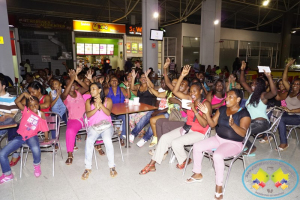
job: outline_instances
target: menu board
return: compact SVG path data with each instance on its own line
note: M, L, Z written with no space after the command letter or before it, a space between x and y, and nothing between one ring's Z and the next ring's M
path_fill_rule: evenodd
M99 44L93 44L93 55L99 55L100 53L100 51Z
M92 47L93 49L92 44L85 44L85 55L91 55L92 53L92 49L93 51Z
M84 55L85 54L84 47L85 49L85 44L83 43L77 43L77 54L80 55Z
M132 43L132 53L137 53L138 49L138 44L136 43Z
M143 50L142 43L139 43L139 52L142 52Z
M127 53L130 53L131 51L131 43L126 43L126 47Z
M106 55L107 53L106 54L107 50L106 52L107 48L106 46L108 45L105 44L100 44L100 55Z
M113 55L114 53L114 45L112 44L107 44L107 54L109 55Z

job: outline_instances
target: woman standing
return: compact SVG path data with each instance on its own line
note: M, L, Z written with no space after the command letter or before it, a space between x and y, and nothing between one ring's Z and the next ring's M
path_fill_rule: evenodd
M292 65L295 60L291 60L286 66L283 76L283 83L286 89L289 90L289 93L286 99L285 98L286 105L287 106L283 107L285 111L283 114L278 127L280 136L280 140L281 144L279 146L279 150L281 151L286 150L289 146L287 142L286 129L286 125L299 125L300 117L300 79L298 78L294 80L290 87L287 76L289 67Z
M242 61L241 72L240 82L244 89L248 91L250 95L245 105L251 117L251 135L255 135L269 129L270 125L269 119L266 112L268 100L272 98L277 95L277 90L271 76L271 72L264 72L267 78L269 83L270 91L266 92L267 87L264 79L260 78L254 79L250 87L246 82L244 71L246 67L245 61ZM249 153L248 152L253 144L248 140L246 145L248 149L245 153ZM251 154L257 149L254 145L250 153ZM266 135L263 140L269 140Z
M92 98L86 101L86 114L88 118L88 131L85 150L85 170L82 176L82 180L86 180L91 172L93 151L95 141L101 136L105 145L107 154L108 162L110 169L110 176L114 178L117 174L115 169L114 156L114 150L112 142L113 128L112 123L111 116L110 116L113 103L111 99L107 97L105 98L102 85L99 83L92 83L90 86L90 91ZM112 125L100 131L96 127L102 126L98 124L103 121L107 121L105 122Z
M66 135L66 144L67 148L68 158L66 161L66 165L71 165L73 160L73 153L76 135L80 129L84 127L83 119L83 115L85 111L85 101L82 96L88 90L88 86L85 83L78 79L77 75L74 70L70 70L69 73L70 78L66 80L66 84L64 92L61 94L61 98L66 106L68 110L69 116L67 124ZM78 88L78 90L75 90L76 82L82 86L82 87Z
M203 157L203 151L211 150L216 149L213 154L213 158L216 176L216 187L215 200L223 199L223 185L224 163L224 158L236 155L242 151L244 137L245 137L251 121L249 113L246 109L242 109L239 105L242 99L241 90L233 89L228 93L228 97L226 99L226 106L222 106L216 113L212 118L206 106L202 104L198 104L198 106L205 115L208 123L211 128L216 127L216 135L201 141L194 144L193 149L193 153L194 163L193 170L194 174L186 181L187 183L198 182L202 181L201 165Z

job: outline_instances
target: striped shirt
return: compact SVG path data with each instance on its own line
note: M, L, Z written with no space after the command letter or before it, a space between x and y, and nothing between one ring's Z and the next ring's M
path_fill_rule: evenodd
M16 105L14 101L15 101L16 97L10 96L10 94L8 93L4 94L6 95L0 96L0 110L1 112L10 113L16 113L18 111L18 107Z

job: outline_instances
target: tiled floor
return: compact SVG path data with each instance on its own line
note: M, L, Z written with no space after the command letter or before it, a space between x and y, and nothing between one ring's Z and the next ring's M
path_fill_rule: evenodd
M209 200L213 199L215 186L215 178L214 171L210 164L208 159L203 159L203 171L204 179L202 183L187 184L184 182L192 173L192 165L188 166L186 174L182 178L182 171L176 168L176 161L172 164L168 164L169 156L161 165L157 165L157 171L142 176L137 173L149 162L151 158L149 154L148 142L144 147L140 148L134 144L130 149L123 148L124 158L124 162L122 162L118 143L114 143L116 168L118 176L114 178L109 177L109 170L106 156L101 156L97 154L99 170L96 170L93 164L93 170L88 180L81 180L81 176L84 170L84 151L85 141L78 142L79 150L74 153L74 160L71 166L64 165L67 157L66 152L64 134L62 134L61 140L64 159L62 160L60 156L56 156L55 177L52 177L52 160L51 153L42 153L42 176L36 179L33 174L32 157L30 153L24 170L22 179L19 178L19 170L20 164L12 168L15 177L13 181L0 186L0 200L37 200L50 199L75 200L79 199L86 200L102 199L106 200L115 199L135 200L144 199L163 199L167 200L172 199L178 200L185 199L198 199ZM244 187L241 180L243 169L241 160L237 160L232 169L227 188L225 199L236 200L261 199L250 194ZM288 150L282 153L282 159L291 164L300 172L300 163L299 159L300 149L296 143L295 139L289 139L290 146ZM257 143L258 150L255 157L246 157L246 164L248 165L258 160L266 158L278 158L278 154L274 151L270 150L269 145ZM299 184L295 191L282 199L290 200L293 199L300 199L300 188ZM61 132L65 134L65 128L62 128Z

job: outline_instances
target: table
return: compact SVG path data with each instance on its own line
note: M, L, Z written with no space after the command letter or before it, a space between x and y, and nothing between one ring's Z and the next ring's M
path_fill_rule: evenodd
M0 130L5 129L17 127L17 124L12 124L8 125L0 125Z
M134 113L148 111L155 110L159 108L146 104L142 103L139 104L141 105L131 105L127 107L126 107L125 103L116 103L118 104L113 104L113 109L112 107L111 113L115 115L121 115L125 114L126 132L126 144L125 148L130 148L129 139L129 114Z

